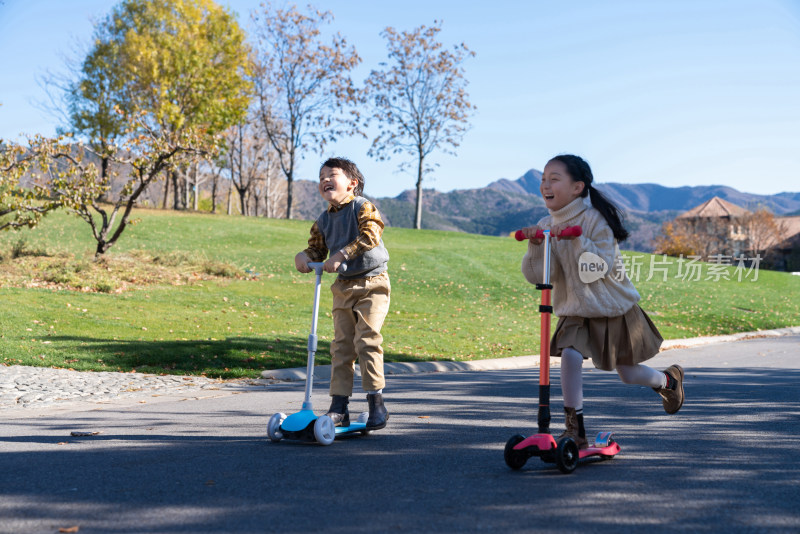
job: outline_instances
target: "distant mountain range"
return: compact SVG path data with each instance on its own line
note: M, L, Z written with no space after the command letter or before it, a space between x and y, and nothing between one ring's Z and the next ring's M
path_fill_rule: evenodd
M456 190L445 193L429 189L423 191L422 227L426 229L458 231L488 235L506 235L521 227L533 224L548 213L539 192L542 172L531 169L516 180L500 179L483 188ZM652 241L660 233L662 223L716 196L750 210L765 207L777 215L787 215L800 213L800 192L763 195L744 193L727 186L688 186L672 188L654 184L626 184L609 182L596 184L597 188L626 212L626 226L632 234L622 248L641 251L652 251ZM415 190L407 190L393 198L372 198L389 226L412 227L416 194ZM318 193L316 182L298 180L295 184L295 211L298 217L311 220L315 219L325 206Z

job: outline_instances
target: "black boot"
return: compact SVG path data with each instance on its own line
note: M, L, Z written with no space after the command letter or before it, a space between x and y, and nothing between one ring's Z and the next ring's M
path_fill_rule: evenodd
M349 396L333 395L330 407L326 415L330 417L334 423L334 426L339 427L346 427L350 426L349 412L348 408L349 400Z
M366 429L371 430L376 430L384 428L386 425L389 415L385 407L381 393L376 393L372 394L368 394L367 397L369 409L369 416L366 425Z

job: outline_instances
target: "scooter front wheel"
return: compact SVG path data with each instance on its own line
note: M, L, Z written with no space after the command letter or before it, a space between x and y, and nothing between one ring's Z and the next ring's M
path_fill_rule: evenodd
M323 415L318 417L314 425L314 436L316 441L322 445L330 445L334 441L336 433L335 430L335 426L331 418L327 415Z
M281 423L286 419L286 415L282 413L274 413L271 417L268 423L267 428L267 432L269 439L273 442L279 442L283 438L283 434L280 429Z
M555 456L556 456L556 464L559 470L563 473L568 474L574 471L578 464L579 456L579 448L575 441L568 437L566 437L561 439L558 443Z
M504 454L504 458L506 463L511 469L518 470L524 466L527 460L527 455L522 451L513 449L516 445L525 440L524 436L518 434L511 437L505 445Z

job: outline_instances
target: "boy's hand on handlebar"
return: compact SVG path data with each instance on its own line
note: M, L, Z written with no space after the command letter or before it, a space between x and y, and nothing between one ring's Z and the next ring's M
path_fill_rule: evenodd
M340 252L335 253L323 264L323 271L330 273L336 273L341 265L345 260L344 255Z
M543 242L543 238L536 238L536 233L542 229L536 225L532 226L523 228L521 230L525 237L525 238L530 240L533 244L539 245Z
M302 273L307 273L312 272L312 269L307 265L310 260L304 252L299 252L295 257L295 266L298 271Z

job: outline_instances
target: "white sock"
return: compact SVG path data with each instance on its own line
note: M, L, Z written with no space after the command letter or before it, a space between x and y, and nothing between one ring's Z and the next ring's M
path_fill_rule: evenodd
M561 359L561 384L564 406L573 407L577 409L582 409L583 398L582 381L582 372L583 356L577 351L571 348L566 348L562 350Z
M380 390L371 391L367 391L367 394L382 394L382 389L378 389Z
M616 369L623 383L640 385L655 388L661 388L666 387L667 381L665 373L641 364L632 366L618 365Z

